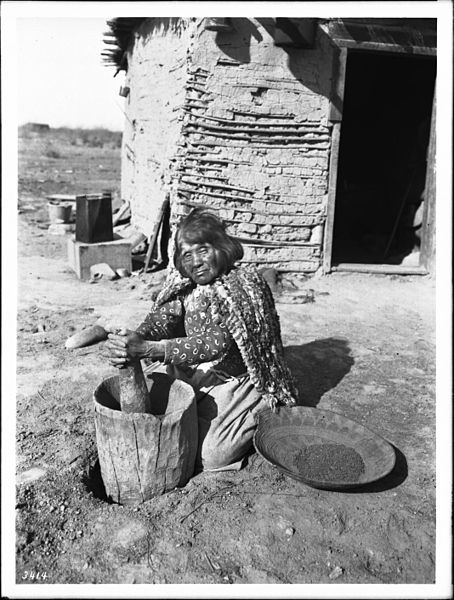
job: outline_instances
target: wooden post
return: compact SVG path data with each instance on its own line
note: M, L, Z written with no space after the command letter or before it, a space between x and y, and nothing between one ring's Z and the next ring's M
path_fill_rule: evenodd
M122 205L116 214L114 215L112 220L113 226L117 225L117 224L122 218L130 207L130 203L127 199Z
M327 213L325 229L323 259L323 273L329 273L331 269L332 253L335 212L335 202L337 186L337 179L339 152L341 124L339 122L333 124L329 169L328 199L327 206Z
M435 268L435 230L436 226L435 221L436 197L436 165L435 161L436 157L436 82L435 82L431 121L429 144L428 148L426 178L424 196L424 207L422 228L421 251L420 263L430 272Z
M169 204L169 199L170 198L166 197L161 206L158 212L155 223L153 232L149 238L149 242L148 249L144 266L144 273L146 273L149 267L153 250L157 240L159 231L161 227L164 216L166 209Z
M323 273L329 273L331 269L335 211L335 202L336 198L338 166L343 102L347 59L347 49L343 48L335 52L333 68L333 79L334 83L332 93L330 109L330 119L333 123L331 142L329 170L327 213L325 229L323 255Z
M333 84L331 92L330 107L329 120L332 122L339 122L342 120L345 83L347 60L347 48L336 49L334 51L332 71L333 73Z

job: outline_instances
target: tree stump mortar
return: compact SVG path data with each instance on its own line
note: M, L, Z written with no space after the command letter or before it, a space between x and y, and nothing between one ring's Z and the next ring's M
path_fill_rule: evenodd
M107 378L94 390L94 412L97 446L101 473L107 497L116 503L129 505L142 503L154 496L160 495L177 487L184 486L193 474L198 443L197 411L194 391L190 385L161 373L153 373L150 394L150 413L122 412L120 402L120 379L118 375Z

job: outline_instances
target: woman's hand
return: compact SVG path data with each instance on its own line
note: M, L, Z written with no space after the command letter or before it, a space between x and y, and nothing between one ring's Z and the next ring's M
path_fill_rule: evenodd
M134 331L126 329L121 329L117 332L108 334L108 339L104 347L104 355L112 365L118 368L123 368L143 358L151 358L157 360L164 358L165 351L163 342L158 342L146 341L143 336Z

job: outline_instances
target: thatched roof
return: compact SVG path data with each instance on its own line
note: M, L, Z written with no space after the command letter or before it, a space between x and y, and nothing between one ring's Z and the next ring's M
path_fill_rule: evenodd
M119 17L107 21L109 30L103 34L105 36L103 40L107 47L102 53L103 61L106 66L117 66L116 75L119 71L127 69L126 52L131 40L132 34L140 25L145 19L145 17Z
M108 47L101 53L104 62L106 66L116 66L117 68L115 75L122 70L127 70L127 50L132 39L133 33L141 26L144 21L148 21L148 28L147 33L152 34L155 30L166 31L171 30L175 32L179 32L185 28L187 19L179 17L118 17L107 21L110 30L104 33L104 43Z

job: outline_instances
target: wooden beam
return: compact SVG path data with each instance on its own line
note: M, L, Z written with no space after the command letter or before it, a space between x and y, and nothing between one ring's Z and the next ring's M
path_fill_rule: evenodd
M341 263L332 267L330 271L341 272L353 272L366 273L389 274L412 275L426 275L428 271L424 268L419 266L412 267L403 265L379 264L346 263Z
M306 226L309 227L320 224L319 220L322 215L318 213L308 215L300 212L276 212L255 210L251 207L245 208L241 207L223 206L213 206L200 202L195 202L180 198L179 198L177 203L194 208L204 208L207 210L213 210L218 211L223 210L227 211L246 212L254 215L288 217L309 217L318 218L318 222ZM275 224L271 223L271 225L278 227L306 227L305 225L288 223L282 224L284 223ZM229 219L224 217L223 220L236 223L244 223L243 219L237 220ZM177 191L185 193L187 191L182 188L177 188ZM257 224L259 223L253 223L257 225L265 225L268 223ZM204 192L199 192L200 194L204 194Z
M347 61L347 48L342 48L340 49L336 48L333 51L333 67L332 65L333 76L332 80L333 82L330 101L329 120L332 122L340 122L342 119L344 92Z
M357 50L362 50L386 52L390 52L409 55L409 48L412 55L423 55L436 56L437 52L437 49L432 47L411 45L412 46L404 46L397 44L389 43L373 42L337 39L336 44L344 49L349 48Z
M144 265L144 273L147 273L150 264L151 258L158 236L159 231L162 226L165 212L169 204L169 199L167 196L159 209L154 226L152 233L149 238L149 242L148 249Z
M248 238L236 236L230 236L234 239L245 245L251 247L272 248L295 247L311 247L316 248L320 245L312 242L304 241L279 241L267 240Z
M310 18L301 18L297 19L287 18L281 18L277 17L275 22L274 43L277 46L288 46L298 48L312 48L314 44L316 28L316 19Z
M421 229L422 233L421 246L421 264L430 272L435 268L435 233L436 225L435 221L436 211L436 117L436 82L435 82L431 121L430 133L427 157L426 177L424 195L424 203L423 220Z
M323 256L323 273L329 273L331 269L334 228L335 208L335 203L337 187L337 183L339 152L345 83L347 63L347 49L344 48L340 49L335 49L333 53L333 86L331 92L330 109L329 118L333 125L331 143L329 173L328 195L327 216L325 226Z
M114 214L113 219L113 225L115 226L121 219L126 213L130 207L130 203L127 199L122 205L116 214Z
M333 123L330 158L327 210L327 214L325 228L323 255L323 269L324 273L329 273L331 269L334 227L335 211L335 204L337 185L337 179L340 141L341 127L341 123Z

